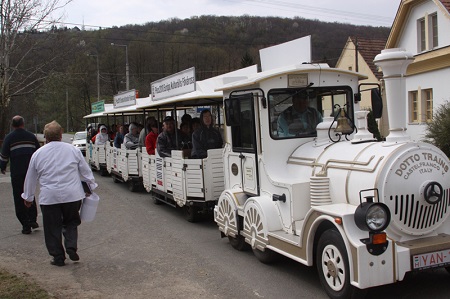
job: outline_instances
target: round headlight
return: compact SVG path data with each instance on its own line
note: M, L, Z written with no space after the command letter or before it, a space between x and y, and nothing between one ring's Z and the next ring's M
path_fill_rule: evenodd
M364 202L358 206L355 212L354 217L355 223L359 229L366 231L377 232L383 231L389 225L390 219L390 212L388 208L385 204L377 202L378 203L368 202Z
M386 228L389 221L389 218L387 210L382 206L375 203L369 207L366 213L366 224L368 228L372 231L381 231L385 229Z

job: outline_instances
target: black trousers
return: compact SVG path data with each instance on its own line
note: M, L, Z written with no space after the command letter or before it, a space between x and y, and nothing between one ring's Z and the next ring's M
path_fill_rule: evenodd
M24 201L21 196L23 192L23 188L26 175L17 175L11 176L11 181L13 190L13 194L15 207L16 216L24 228L26 227L30 227L30 223L36 222L37 216L37 209L35 200L32 202L32 206L28 208L25 206Z
M51 205L40 205L43 216L45 243L49 254L55 258L55 260L65 260L65 252L77 252L77 247L78 233L77 228L81 222L79 212L82 201L78 201ZM63 240L62 239L64 235L64 248L63 245Z

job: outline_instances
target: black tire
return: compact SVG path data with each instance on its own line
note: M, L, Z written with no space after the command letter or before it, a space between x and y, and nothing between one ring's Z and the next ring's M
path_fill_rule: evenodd
M193 222L191 223L197 222L199 217L198 208L193 206L187 206L187 204L184 208L184 212L185 218L188 222Z
M129 180L128 183L128 190L132 192L137 192L138 190L138 185L134 182L131 180Z
M233 248L239 251L245 251L249 249L250 247L250 245L249 244L245 242L245 238L243 236L239 235L236 237L234 237L228 236L229 242Z
M109 174L107 170L108 169L101 169L101 174L100 172L101 176L107 176Z
M339 232L334 229L329 229L321 235L317 245L316 260L316 264L320 280L321 283L329 297L333 299L356 298L364 298L365 294L365 291L352 286L350 282L350 275L348 257L344 242Z
M266 247L265 251L261 251L256 248L255 248L253 249L252 249L254 254L259 261L265 264L271 264L276 262L279 261L281 256L277 253L267 248Z
M163 203L159 200L154 196L153 197L153 203L156 205L160 205Z
M120 183L121 181L114 175L112 175L113 182L116 183Z

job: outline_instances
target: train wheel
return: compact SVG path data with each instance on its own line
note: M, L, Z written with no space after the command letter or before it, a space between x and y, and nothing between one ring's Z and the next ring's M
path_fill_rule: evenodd
M199 217L199 215L197 207L185 205L184 208L184 214L187 221L192 222L197 222Z
M245 238L243 236L239 235L236 237L228 236L229 241L232 247L237 250L240 251L245 251L249 249L250 247L250 245L245 242Z
M324 232L321 236L318 242L316 256L316 264L320 280L321 283L329 297L334 299L351 298L356 298L363 294L359 290L350 284L350 275L348 257L344 242L338 231L334 229L331 229Z
M136 192L138 189L138 185L136 183L131 180L129 180L128 183L128 187L129 191L134 192Z
M259 261L265 264L271 264L276 262L279 261L281 256L277 253L267 248L266 247L265 251L260 251L259 249L253 248L255 249L252 249L254 254Z
M267 225L262 214L259 207L253 204L249 204L245 209L244 215L243 228L243 233L249 242L253 252L258 260L263 263L268 264L275 262L279 259L279 255L271 250L266 248L268 242L267 237Z

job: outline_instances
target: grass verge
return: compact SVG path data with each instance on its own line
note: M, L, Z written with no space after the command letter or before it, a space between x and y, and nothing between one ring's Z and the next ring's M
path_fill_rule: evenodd
M4 269L0 269L0 298L5 299L27 298L40 299L49 299L53 298L46 291L41 288L35 283L24 278L13 275L9 273Z

